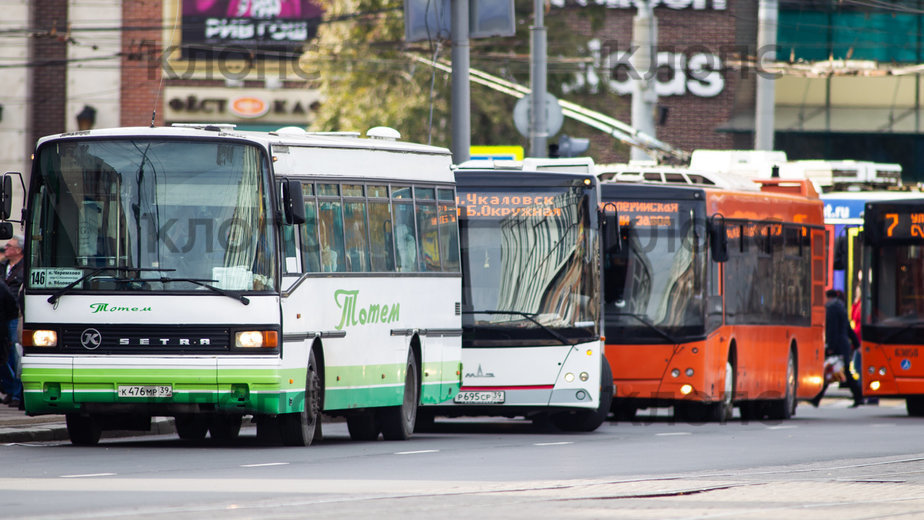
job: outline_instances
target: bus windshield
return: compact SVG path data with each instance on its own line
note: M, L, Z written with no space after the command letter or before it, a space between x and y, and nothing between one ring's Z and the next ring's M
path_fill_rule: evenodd
M607 251L605 257L605 291L604 308L606 319L606 334L608 341L618 343L651 342L675 342L674 338L685 338L704 334L705 315L703 304L705 281L705 266L703 216L699 213L702 204L680 201L621 201L614 204L619 216L623 247ZM607 210L612 212L612 205L608 204Z
M865 324L889 327L924 326L924 244L884 242L876 247L872 253L873 267L871 282L873 288L871 305L865 306Z
M598 235L592 222L591 210L596 205L593 193L582 186L497 188L469 188L458 186L458 196L463 266L463 327L475 341L540 341L555 344L583 340L596 334L600 303L597 282L599 274L597 266Z
M171 291L206 291L210 290L251 291L273 290L275 286L274 237L272 231L266 155L256 146L228 141L128 139L54 141L39 148L30 204L30 289L62 289L74 284L70 292L85 290L126 291L138 290Z

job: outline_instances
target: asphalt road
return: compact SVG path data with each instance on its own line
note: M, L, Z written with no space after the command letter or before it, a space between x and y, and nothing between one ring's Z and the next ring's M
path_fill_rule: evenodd
M407 442L351 442L344 423L325 423L323 441L307 448L289 448L259 443L252 428L245 428L239 441L226 445L184 442L167 435L105 440L97 447L75 447L66 442L1 445L0 455L0 517L5 518L314 518L665 518L924 518L924 419L909 418L898 401L848 410L846 400L829 402L817 409L801 404L796 419L778 423L729 421L726 425L676 423L664 412L629 423L609 423L590 434L568 434L522 421L499 419L461 419L439 422L434 432L419 434Z

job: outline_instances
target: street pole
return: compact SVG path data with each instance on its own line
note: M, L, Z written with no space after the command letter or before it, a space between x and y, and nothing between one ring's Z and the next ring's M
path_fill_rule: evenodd
M460 164L470 159L471 135L470 110L471 112L469 71L470 67L469 23L469 0L452 0L451 16L452 58L452 72L451 77L452 99L451 103L452 119L452 156L454 164Z
M656 137L656 131L654 119L657 102L657 93L655 89L655 67L657 43L657 25L652 6L651 0L639 0L637 14L633 19L633 33L632 48L636 49L631 61L636 78L633 83L631 111L631 117L632 127L652 137ZM630 154L630 160L649 160L653 159L642 148L632 147Z
M774 127L775 91L774 78L768 76L763 72L762 62L768 53L772 56L771 60L775 59L776 40L778 20L778 0L760 0L758 10L757 87L756 98L755 131L754 150L774 150Z
M531 35L531 52L530 73L531 101L529 133L530 149L530 157L548 157L547 143L548 137L548 128L546 112L547 70L547 36L544 24L545 0L534 0L534 25L530 27Z

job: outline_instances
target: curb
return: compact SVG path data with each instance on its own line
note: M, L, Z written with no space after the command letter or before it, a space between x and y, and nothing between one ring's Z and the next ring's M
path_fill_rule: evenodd
M67 432L66 425L62 422L39 426L15 427L0 428L0 444L57 441L68 441L69 437ZM176 432L173 418L156 418L152 421L150 430L144 431L120 430L106 431L102 432L102 439L118 438L165 434L172 434Z

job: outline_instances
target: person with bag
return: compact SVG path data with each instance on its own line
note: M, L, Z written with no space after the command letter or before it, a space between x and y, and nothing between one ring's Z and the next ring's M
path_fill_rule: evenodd
M854 402L850 407L857 407L864 403L861 388L850 370L850 358L854 349L858 349L860 345L859 339L851 327L848 318L845 303L838 296L838 291L832 289L826 292L827 300L825 306L826 311L825 330L826 343L825 356L838 356L842 362L843 379L850 388ZM810 401L813 406L817 407L826 392L829 382L826 377L825 383L820 393Z

